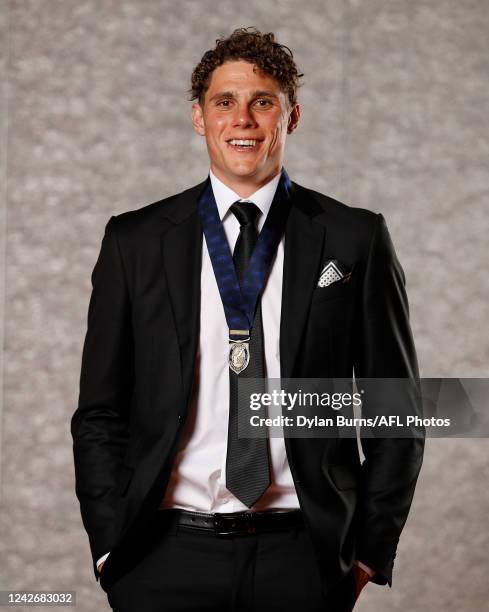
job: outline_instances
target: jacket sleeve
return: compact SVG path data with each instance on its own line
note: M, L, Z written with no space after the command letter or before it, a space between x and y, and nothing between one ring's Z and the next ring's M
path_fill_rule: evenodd
M364 284L362 288L361 309L357 312L354 355L355 378L378 379L411 379L414 390L418 390L419 377L417 360L409 320L408 302L405 290L405 276L397 257L383 216L379 214L376 219L365 267ZM424 445L424 429L417 435L403 438L385 437L362 437L362 447L365 458L361 470L361 482L358 514L357 559L377 571L371 581L381 584L392 584L392 572L398 541L409 512L419 472L422 464ZM399 403L392 393L388 401L369 399L368 389L364 397L368 409L378 414L398 414ZM419 415L419 394L408 393L401 400L412 404L402 409ZM407 389L406 385L399 385L400 393ZM379 385L371 381L372 389L378 389Z
M91 276L92 290L88 311L87 328L82 357L78 406L71 419L77 496L79 500L83 523L88 535L97 579L96 560L112 549L116 536L114 522L118 482L124 472L121 468L128 441L128 416L134 385L134 353L131 320L131 307L116 232L116 217L111 217L106 226L100 252Z

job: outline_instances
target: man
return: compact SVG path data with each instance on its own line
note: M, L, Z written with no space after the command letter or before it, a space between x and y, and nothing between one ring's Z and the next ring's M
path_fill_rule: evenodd
M356 439L292 438L248 439L238 436L237 385L240 378L352 378L416 378L418 373L402 273L382 215L350 207L291 182L282 165L286 136L296 129L301 115L296 97L299 75L290 50L255 29L238 29L205 54L192 74L192 120L195 131L206 138L211 170L206 181L175 196L110 218L92 277L93 286L82 363L79 404L72 420L77 493L93 556L95 573L117 611L196 610L350 610L368 580L390 585L397 544L410 507L422 459L423 440L364 439L365 462L360 462Z

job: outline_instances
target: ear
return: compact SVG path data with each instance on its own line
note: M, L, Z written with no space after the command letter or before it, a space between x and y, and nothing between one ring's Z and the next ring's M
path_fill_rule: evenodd
M300 107L298 103L296 103L289 112L289 116L288 120L287 131L288 134L292 133L297 127L300 117Z
M199 135L204 136L205 134L205 127L203 115L203 110L199 103L192 103L192 124L195 130Z

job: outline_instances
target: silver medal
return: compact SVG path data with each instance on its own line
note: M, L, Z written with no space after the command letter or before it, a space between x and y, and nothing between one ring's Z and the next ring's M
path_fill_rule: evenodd
M250 356L249 347L249 342L238 341L236 342L230 342L229 347L229 366L232 371L238 374L245 370L249 363Z

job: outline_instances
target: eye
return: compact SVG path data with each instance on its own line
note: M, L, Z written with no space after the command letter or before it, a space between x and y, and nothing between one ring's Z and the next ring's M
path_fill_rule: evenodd
M261 99L257 99L256 103L261 107L263 108L269 105L271 105L271 101L265 98L259 98Z
M230 105L230 100L228 99L223 99L225 100L218 101L216 105L218 106L222 106L227 107Z

